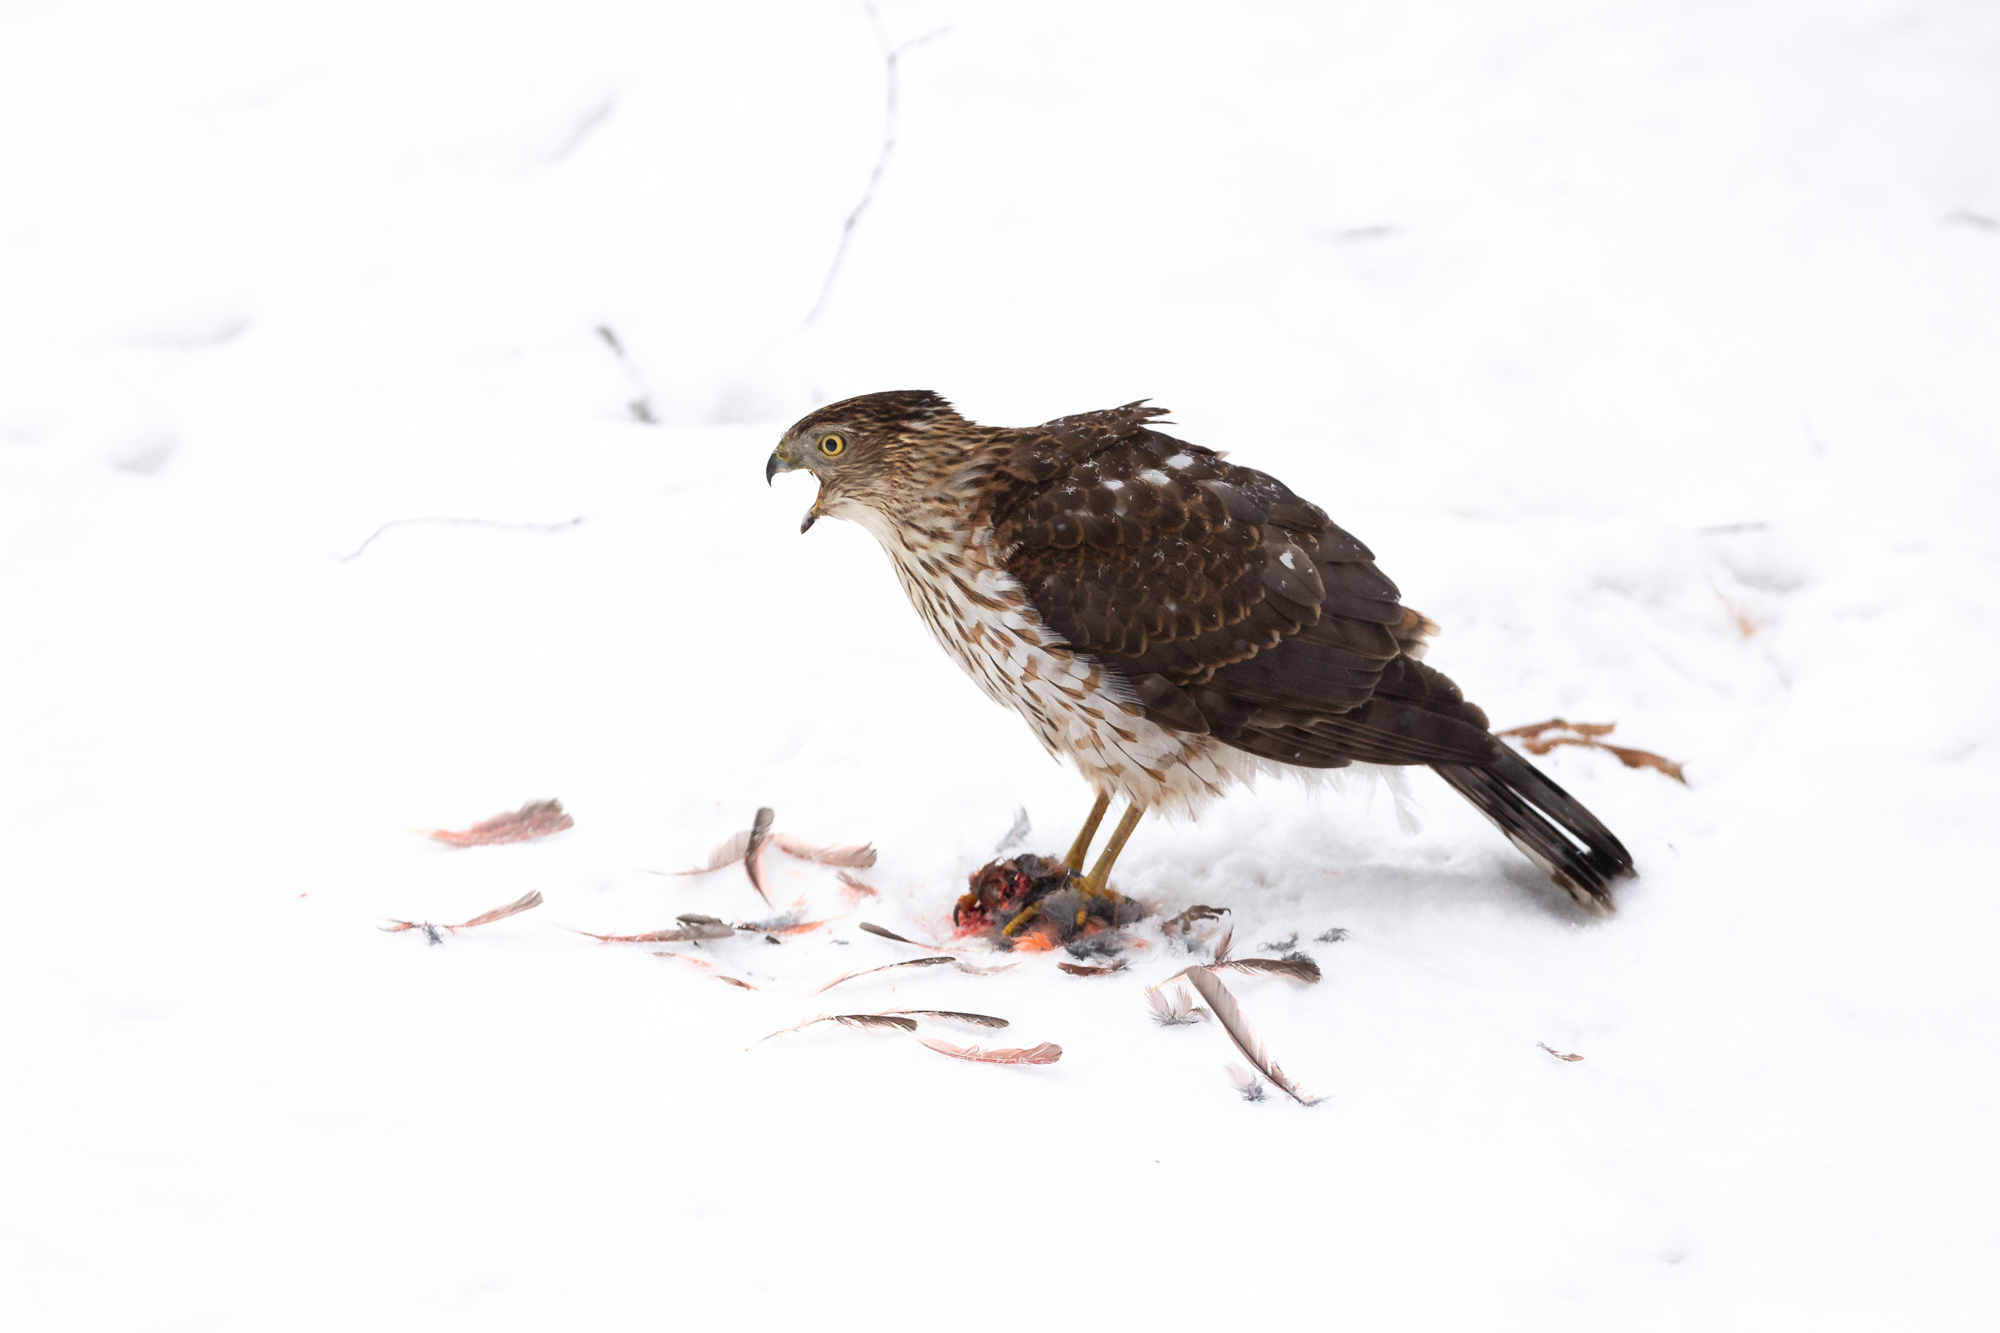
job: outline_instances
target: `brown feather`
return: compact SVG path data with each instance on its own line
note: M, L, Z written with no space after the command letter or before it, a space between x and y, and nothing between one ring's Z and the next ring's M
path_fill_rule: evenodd
M464 922L448 925L399 920L381 929L391 934L418 929L426 930L436 943L435 930L456 931L493 923L541 905L545 901L540 891L532 891L513 902L480 914Z
M1319 1100L1306 1094L1288 1079L1273 1061L1232 995L1208 969L1194 966L1182 974L1207 1003L1237 1048L1256 1070L1275 1086L1303 1105L1309 1106Z
M865 869L874 866L878 855L872 845L864 844L825 846L816 846L804 843L779 832L773 836L774 845L781 851L796 858L824 865Z
M918 1028L914 1018L894 1014L856 1013L852 1014L820 1015L790 1027L773 1032L753 1043L752 1047L765 1041L822 1023L831 1022L844 1026L865 1029L891 1029L912 1033Z
M1054 1063L1060 1059L1062 1052L1060 1046L1045 1042L1030 1048L985 1049L975 1046L961 1047L932 1038L920 1037L918 1041L934 1051L958 1059L981 1063L1042 1065Z
M498 815L459 831L438 829L428 831L427 836L435 840L460 847L501 844L540 838L572 827L574 822L557 800L531 801L516 811Z
M1010 1026L1009 1020L993 1016L959 1011L920 1009L900 1009L881 1012L888 1014L938 1018L988 1028L1004 1028Z
M1210 968L1277 975L1309 984L1317 984L1321 979L1321 970L1315 961L1303 955L1285 958L1251 958L1220 961L1210 964Z
M775 814L771 808L765 806L757 811L748 838L744 854L744 863L747 876L755 889L768 906L772 902L764 882L763 856Z

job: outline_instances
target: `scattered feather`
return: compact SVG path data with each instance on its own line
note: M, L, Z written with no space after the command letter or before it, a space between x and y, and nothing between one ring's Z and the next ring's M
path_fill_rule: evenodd
M774 816L773 810L769 807L762 807L756 812L743 859L747 877L766 904L770 906L771 900L764 883L763 861Z
M720 921L710 924L683 924L675 928L630 935L599 934L586 931L574 931L603 943L645 943L690 942L728 938L734 935L734 928Z
M416 929L423 929L432 944L442 943L437 931L442 930L454 932L496 922L541 905L545 899L539 891L532 892L513 902L478 915L464 922L447 925L436 925L432 923L397 920L382 929L390 934Z
M1108 930L1074 940L1065 946L1065 952L1078 961L1086 961L1093 958L1109 959L1116 956L1135 941L1123 931Z
M1233 942L1233 925L1224 931L1212 951L1213 965L1218 966L1226 964L1230 956Z
M899 1009L880 1012L891 1015L905 1015L915 1017L929 1017L960 1022L987 1028L1004 1028L1010 1026L1009 1020L993 1016L960 1011L951 1011L924 1009Z
M751 831L745 830L734 834L713 848L705 865L673 873L680 876L704 874L728 867L744 859L750 843Z
M915 1032L917 1027L915 1020L901 1015L865 1013L830 1016L832 1021L846 1026L868 1029L882 1029L891 1028L908 1032Z
M757 987L738 978L714 971L712 964L706 960L687 954L668 951L656 951L654 956L670 959L677 959L707 972L715 979L743 989L755 991Z
M674 873L680 875L706 874L742 862L760 893L764 893L761 865L752 864L760 854L772 847L796 858L819 864L841 867L868 868L876 864L877 854L871 844L820 846L808 844L781 833L772 833L773 811L766 806L757 812L752 828L733 834L712 849L705 865Z
M1295 930L1289 937L1280 942L1259 944L1261 948L1280 954L1285 954L1295 950L1299 937Z
M1225 969L1282 976L1309 984L1317 984L1321 979L1322 973L1316 961L1305 955L1294 953L1281 958L1248 958L1215 962L1209 966L1218 970Z
M735 927L715 917L692 913L678 915L676 928L631 935L610 935L578 930L564 926L558 927L604 942L635 943L690 942L729 938L735 934Z
M891 1029L912 1033L916 1032L917 1024L914 1018L898 1014L855 1013L817 1016L790 1027L768 1034L753 1045L821 1023L832 1022L849 1027L865 1029Z
M1612 745L1600 739L1615 730L1616 724L1571 723L1558 717L1546 721L1493 733L1498 736L1517 740L1522 748L1535 755L1546 755L1559 746L1576 746L1609 752L1628 768L1650 768L1686 785L1682 764L1648 751Z
M932 1050L952 1058L982 1063L1016 1065L1044 1065L1054 1063L1060 1059L1062 1052L1060 1046L1045 1042L1029 1048L983 1049L976 1046L960 1047L934 1038L918 1037L921 1043Z
M830 923L826 920L801 921L795 914L790 913L762 921L736 923L735 929L752 933L763 933L767 936L786 936L812 932Z
M995 847L996 854L1004 853L1012 848L1025 845L1031 833L1031 826L1027 810L1024 806L1018 808L1010 829Z
M1191 994L1177 983L1183 979L1179 975L1146 991L1145 998L1155 1021L1164 1027L1191 1025L1202 1021L1208 1017L1208 1011L1194 1003Z
M844 870L836 871L836 878L843 887L842 893L849 901L857 903L864 897L880 898L879 891Z
M1349 932L1346 928L1334 927L1315 937L1317 943L1335 943L1349 938Z
M1192 967L1181 973L1206 1002L1241 1053L1263 1077L1302 1105L1312 1106L1318 1099L1308 1095L1289 1080L1271 1058L1232 995L1214 974L1206 967Z
M430 838L453 846L464 847L503 844L541 838L572 827L574 822L557 800L530 801L517 811L495 816L461 831L437 829L426 831Z
M1071 975L1089 977L1106 976L1125 969L1128 965L1125 960L1120 959L1101 965L1089 965L1067 962L1057 964L1060 970Z
M847 972L815 989L809 994L819 994L852 979L879 972L901 968L920 968L946 964L960 966L957 959L947 956L934 956L913 959Z
M806 844L781 833L773 835L772 840L777 849L792 857L823 865L863 869L871 867L877 862L877 853L871 844L836 845L823 847ZM760 812L760 820L765 812Z
M1262 1080L1250 1070L1232 1062L1225 1066L1226 1073L1245 1101L1254 1103L1266 1100L1265 1086Z
M1575 1062L1582 1061L1585 1057L1579 1054L1563 1053L1558 1051L1544 1043L1537 1043L1539 1047L1558 1059L1567 1062Z

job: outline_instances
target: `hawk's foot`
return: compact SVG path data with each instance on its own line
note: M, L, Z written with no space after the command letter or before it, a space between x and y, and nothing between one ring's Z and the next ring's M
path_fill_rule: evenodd
M1064 859L1064 864L1073 872L1081 872L1090 847L1109 803L1109 794L1100 794L1078 835Z

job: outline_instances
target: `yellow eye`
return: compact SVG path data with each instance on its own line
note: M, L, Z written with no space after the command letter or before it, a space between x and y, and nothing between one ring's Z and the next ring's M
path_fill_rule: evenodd
M846 448L846 442L840 434L828 434L821 439L818 445L819 451L825 456L831 458L840 456Z

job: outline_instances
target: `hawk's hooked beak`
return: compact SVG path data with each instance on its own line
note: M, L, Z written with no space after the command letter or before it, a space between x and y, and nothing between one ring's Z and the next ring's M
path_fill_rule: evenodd
M767 485L771 484L776 474L801 469L803 465L793 460L791 451L787 443L781 443L773 452L767 463L766 472ZM808 531L820 515L819 501L824 494L824 485L822 481L819 494L803 519L800 529L801 533Z

